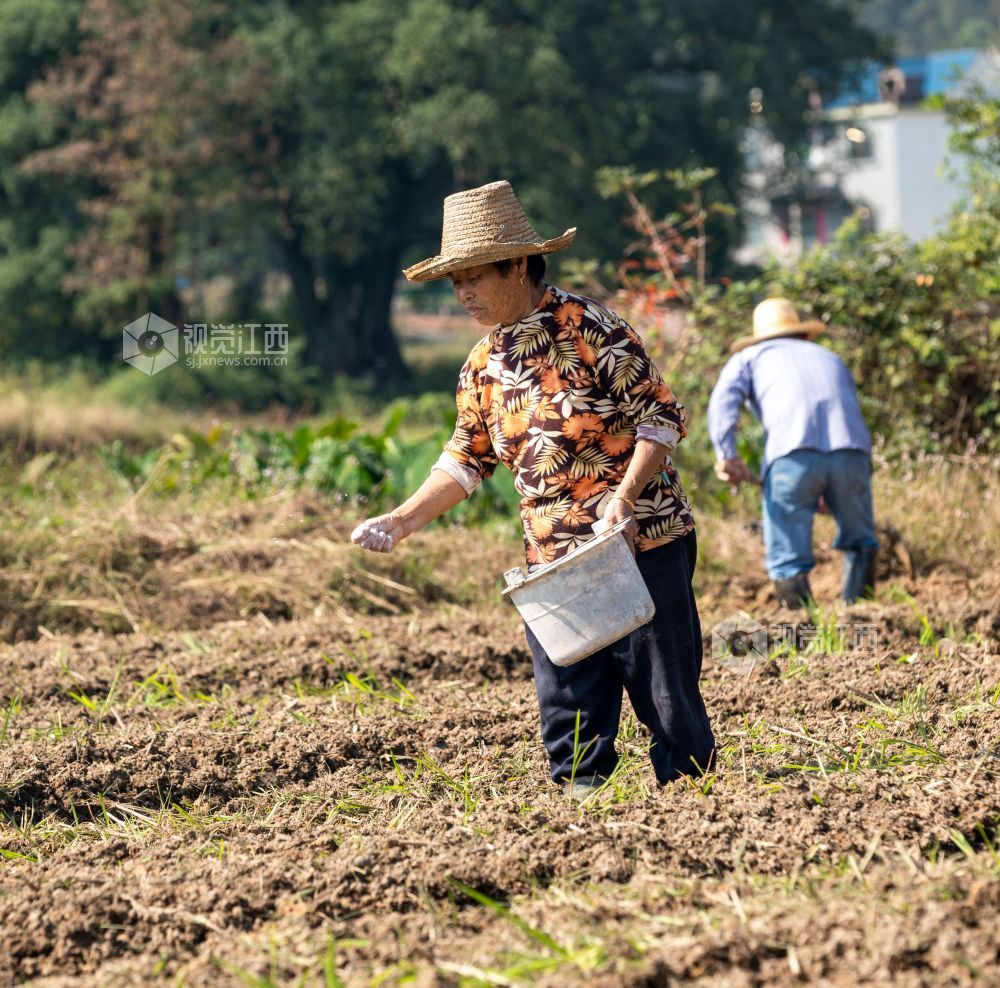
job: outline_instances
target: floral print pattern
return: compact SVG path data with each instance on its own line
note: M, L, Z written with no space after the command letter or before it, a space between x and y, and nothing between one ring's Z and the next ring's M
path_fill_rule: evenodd
M518 323L496 328L473 348L460 374L457 392L458 424L444 452L479 479L490 476L501 462L512 471L521 500L520 512L529 567L551 562L592 538L592 527L625 474L634 448L637 430L678 439L686 435L684 411L648 357L638 335L618 316L595 301L548 286L538 308ZM695 527L689 505L669 456L637 500L635 512L639 528L638 549L643 551L679 538Z

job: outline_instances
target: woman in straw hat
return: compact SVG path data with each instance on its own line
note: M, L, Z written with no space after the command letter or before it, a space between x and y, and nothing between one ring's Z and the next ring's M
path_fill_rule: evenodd
M741 407L746 405L765 427L765 446L762 461L764 530L767 572L774 582L776 598L784 607L797 608L812 597L807 575L813 567L812 528L814 515L824 503L836 520L838 532L834 545L845 554L842 597L849 602L874 588L877 541L875 537L871 489L870 440L849 370L835 354L812 341L824 330L823 322L800 319L791 300L776 297L764 300L753 311L753 334L736 340L730 348L734 353L722 371L709 401L709 431L717 456L716 475L735 486L754 478L737 451L736 436Z
M501 462L514 473L529 569L554 561L594 536L592 526L601 517L611 524L623 522L657 609L653 622L573 666L556 667L526 627L552 778L576 798L599 786L618 764L615 748L623 688L628 692L637 715L653 733L651 760L661 783L706 769L715 744L699 688L702 652L701 632L691 581L696 555L694 521L669 453L685 433L683 410L649 359L638 336L620 317L593 301L544 283L545 254L569 247L576 228L546 241L531 227L509 183L501 181L446 197L440 253L404 271L416 283L450 276L456 298L488 333L472 350L459 376L457 427L430 476L413 496L391 513L367 520L353 532L352 541L372 551L387 551L468 496Z

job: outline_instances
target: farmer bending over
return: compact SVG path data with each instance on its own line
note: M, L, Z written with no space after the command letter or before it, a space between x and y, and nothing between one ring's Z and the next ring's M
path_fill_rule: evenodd
M843 598L850 602L874 588L877 541L874 531L871 485L871 438L860 411L853 378L839 356L811 341L823 331L823 324L815 320L801 322L791 301L770 297L754 308L752 336L738 339L711 395L708 411L710 436L717 456L716 476L736 486L754 477L737 451L736 432L741 407L745 404L765 427L765 445L762 463L765 563L780 604L795 609L811 598L808 574L815 564L812 549L812 519L824 502L838 525L834 547L844 552Z
M702 653L701 629L691 582L696 560L694 521L669 453L685 433L683 410L650 361L638 336L620 317L591 300L544 283L544 254L569 247L576 230L544 242L530 225L510 185L503 180L445 198L441 253L404 271L410 281L423 282L450 276L456 297L488 334L472 350L458 378L456 430L428 479L406 502L391 513L367 520L352 533L352 541L372 551L387 551L464 499L502 463L514 473L529 569L553 562L593 537L592 524L602 517L612 525L623 521L656 609L653 621L583 660L564 668L553 665L527 626L545 745L553 779L577 799L601 785L619 761L615 746L624 687L637 715L653 734L651 760L660 783L705 770L714 749L714 740L699 688ZM579 714L578 756L585 749L574 771L574 737Z

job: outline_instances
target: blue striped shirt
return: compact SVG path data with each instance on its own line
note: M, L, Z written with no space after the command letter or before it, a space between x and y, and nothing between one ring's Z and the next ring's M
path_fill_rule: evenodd
M840 449L871 451L871 438L862 416L853 380L848 369L838 356L822 346L802 339L783 337L755 344L733 355L723 369L709 401L708 414L709 434L719 460L737 458L736 434L741 406L746 405L765 427L765 447L761 469L763 475L774 460L798 449L829 451Z

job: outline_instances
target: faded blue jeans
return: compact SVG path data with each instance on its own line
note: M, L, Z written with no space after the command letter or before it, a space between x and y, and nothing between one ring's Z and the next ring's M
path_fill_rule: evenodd
M822 495L836 522L838 533L833 547L848 553L866 547L877 547L872 504L870 456L862 450L844 449L826 452L801 448L770 463L764 482L763 493L763 514L767 572L772 580L787 579L810 571L815 564L812 548L813 519Z

